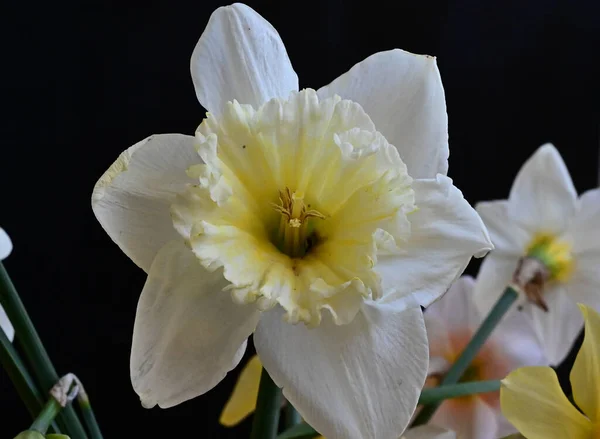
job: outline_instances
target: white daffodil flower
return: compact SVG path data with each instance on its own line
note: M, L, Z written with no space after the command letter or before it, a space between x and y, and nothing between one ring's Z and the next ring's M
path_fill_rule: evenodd
M578 197L569 173L560 155L553 145L547 144L539 148L520 170L512 186L508 200L478 203L477 209L490 231L496 249L484 261L479 272L475 289L476 301L483 313L491 308L513 276L518 267L523 268L523 262L534 264L524 298L518 304L513 311L520 310L528 315L529 319L551 365L557 365L562 362L570 350L583 325L582 317L577 306L578 301L600 311L600 209L600 189L593 189Z
M0 262L4 259L9 256L12 251L12 242L10 238L3 228L0 227ZM7 337L11 342L13 341L15 332L13 327L9 319L1 305L0 306L0 329L3 330Z
M437 385L440 379L464 349L485 317L478 310L473 299L474 279L469 276L463 276L455 282L441 299L427 308L425 317L430 353L430 376L427 385ZM535 335L523 314L517 313L502 321L477 355L461 381L501 380L517 367L526 366L548 365ZM499 392L491 392L452 399L444 401L431 420L432 424L454 430L460 439L494 439L505 436L516 431L501 414Z
M126 150L99 180L92 195L92 207L101 225L126 254L149 275L138 304L130 363L132 383L144 406L170 407L209 391L241 360L250 333L265 369L306 421L328 438L397 438L409 422L425 379L428 361L426 333L419 304L426 305L439 298L474 255L482 256L493 247L480 218L447 176L447 120L444 93L435 59L396 50L374 54L322 89L298 91L298 80L279 35L272 26L248 6L237 4L215 10L191 56L192 77L199 101L209 112L193 137L175 134L151 136Z

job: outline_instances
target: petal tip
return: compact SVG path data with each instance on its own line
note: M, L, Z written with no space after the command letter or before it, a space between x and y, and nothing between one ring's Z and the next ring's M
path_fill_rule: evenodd
M12 251L13 247L12 241L9 236L4 229L0 227L0 261L8 257Z

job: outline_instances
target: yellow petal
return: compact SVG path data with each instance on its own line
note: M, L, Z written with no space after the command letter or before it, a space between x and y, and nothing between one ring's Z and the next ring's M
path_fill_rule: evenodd
M584 340L575 361L570 375L570 379L573 390L573 394L575 401L580 408L593 422L600 422L600 395L597 390L600 389L600 315L592 309L579 303L579 307L583 315L585 323L585 333Z
M500 397L502 413L527 439L589 439L593 432L593 424L575 408L568 400L561 389L555 371L548 367L524 367L516 370L509 374L502 382Z
M255 410L257 396L258 394L262 365L257 355L251 358L242 371L231 395L227 403L224 408L219 421L223 426L230 427L235 426Z

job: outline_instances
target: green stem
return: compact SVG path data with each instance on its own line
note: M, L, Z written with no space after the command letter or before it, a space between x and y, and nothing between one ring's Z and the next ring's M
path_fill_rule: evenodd
M29 430L35 430L45 435L50 425L53 421L55 417L59 414L62 408L59 403L55 399L51 397L45 405L42 410L32 424Z
M492 380L488 381L478 381L462 383L431 388L426 388L422 390L419 400L419 404L430 404L447 399L456 398L476 394L498 391L500 388L500 381L496 380Z
M518 292L509 285L494 306L464 350L453 365L450 368L442 380L440 387L450 385L456 384L460 379L500 321L505 314L516 300L518 296ZM412 427L416 426L426 424L431 418L441 403L442 402L436 402L425 406L415 418Z
M23 364L18 354L4 332L0 328L0 361L16 389L19 395L33 419L36 417L43 405L43 400L31 376Z
M319 434L309 425L305 423L300 423L288 429L279 435L278 434L277 439L306 439L313 438Z
M92 408L86 394L85 398L78 399L80 409L81 409L82 416L92 439L103 439L103 437Z
M289 428L300 423L302 420L301 416L291 403L288 401L286 406L284 416L285 414L285 422L286 428Z
M58 375L24 306L2 262L0 262L0 302L14 327L16 335L36 379L43 391L48 391L59 379ZM88 439L85 431L72 407L68 405L59 415L59 425L64 432L69 434L74 439Z
M275 384L264 368L263 368L261 376L259 390L252 428L251 439L274 439L277 435L282 396L279 388Z

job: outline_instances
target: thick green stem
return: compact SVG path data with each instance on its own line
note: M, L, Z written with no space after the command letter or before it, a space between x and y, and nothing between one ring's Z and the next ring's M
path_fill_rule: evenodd
M303 420L298 412L289 401L288 401L286 406L284 416L285 414L285 422L286 428L289 428L299 423Z
M440 387L450 385L456 384L460 379L500 321L518 297L518 293L513 287L509 285L492 309L464 350L453 365L450 368L442 380ZM436 402L425 406L415 418L412 426L427 424L441 403Z
M33 379L23 364L18 354L4 332L0 328L0 361L16 389L19 395L33 419L38 415L43 404L43 400L39 391L37 388Z
M50 398L32 424L30 429L45 434L56 416L59 414L62 408L60 404L53 398Z
M258 394L251 435L251 439L273 439L277 436L282 397L280 389L275 384L264 368L263 368L260 381L259 393Z
M23 349L24 354L33 373L43 392L48 391L58 381L59 377L23 304L3 264L0 261L0 302L9 318L15 329L16 337ZM72 439L87 439L87 435L74 410L70 406L62 410L58 419L61 430L69 434Z
M84 421L90 435L92 439L103 439L103 437L92 408L86 394L84 398L78 399L79 404Z
M456 398L470 395L498 391L500 388L500 381L496 380L492 380L488 381L476 381L423 389L419 399L419 404L430 404L445 400L446 399Z

